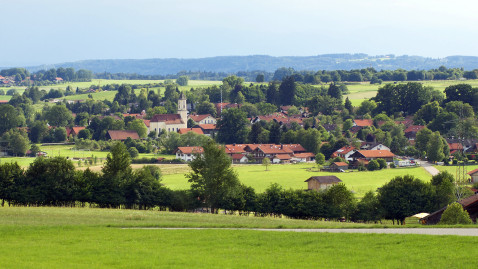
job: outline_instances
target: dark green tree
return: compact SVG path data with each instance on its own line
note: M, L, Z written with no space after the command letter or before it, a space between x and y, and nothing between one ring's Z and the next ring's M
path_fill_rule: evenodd
M285 77L279 87L279 96L280 104L283 105L290 105L295 104L296 85L295 80L293 76L287 76L289 77Z
M221 207L225 198L234 196L240 185L236 172L231 168L231 160L225 152L223 147L221 147L212 141L210 141L203 147L204 153L198 156L188 164L192 171L186 175L186 176L191 184L191 190L198 195L198 197L207 207L211 208L211 213L217 213L217 209Z
M248 133L247 127L249 123L246 116L246 113L236 108L231 108L226 110L222 112L221 119L217 121L218 137L218 141L224 143L228 144L235 143L244 143L247 137Z

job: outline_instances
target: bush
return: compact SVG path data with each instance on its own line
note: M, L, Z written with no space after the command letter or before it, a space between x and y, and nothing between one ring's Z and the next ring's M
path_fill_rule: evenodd
M380 169L380 165L377 160L371 160L368 165L367 168L370 171L378 170Z
M461 204L455 202L451 204L450 204L447 208L443 213L439 224L453 225L458 224L469 224L473 223L467 211L464 210Z
M390 166L390 168L396 168L396 165L393 163L391 163Z
M387 163L384 159L380 158L378 159L377 160L377 161L379 165L380 169L388 168L387 167Z
M130 147L128 150L128 152L131 157L131 158L135 159L134 158L138 157L139 153L137 149L134 147Z

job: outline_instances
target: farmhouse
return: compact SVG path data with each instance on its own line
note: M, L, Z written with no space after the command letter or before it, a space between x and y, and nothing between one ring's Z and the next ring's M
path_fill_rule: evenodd
M272 159L272 163L276 164L279 163L290 163L291 157L289 154L276 154Z
M76 127L68 128L67 126L66 131L67 133L67 137L70 137L70 135L74 137L76 137L80 131L86 129L86 127L82 126L74 126Z
M214 137L217 131L216 126L215 124L201 124L194 126L194 128L198 127L202 129L203 133L207 136L212 137Z
M178 147L178 148L176 151L176 159L180 159L186 162L189 162L193 160L195 156L193 155L198 154L202 154L204 151L202 147Z
M381 158L385 160L387 162L392 162L395 155L391 152L387 150L358 150L350 156L351 158L356 159L361 159L368 160L368 161L377 159Z
M315 160L315 156L313 153L309 152L305 152L303 153L294 153L293 157L291 159L292 162L308 162L313 161Z
M163 130L170 132L177 132L183 128L187 128L187 104L185 95L182 93L180 98L178 101L178 114L160 114L154 115L150 121L149 132L154 132L158 134Z
M179 134L185 134L189 132L193 132L197 134L204 135L204 134L201 128L182 128L178 130Z
M352 146L346 146L344 147L343 147L334 152L331 157L333 158L338 157L340 157L345 160L350 161L353 159L350 157L356 150L356 148Z
M315 177L311 177L304 182L308 182L308 190L316 190L314 191L324 190L328 188L341 182L342 182L338 177L334 176L313 176Z
M233 163L238 164L243 164L248 162L248 159L246 155L240 154L232 154L231 156Z

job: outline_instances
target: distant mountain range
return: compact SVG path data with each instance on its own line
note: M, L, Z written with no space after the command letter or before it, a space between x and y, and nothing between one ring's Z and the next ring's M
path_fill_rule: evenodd
M87 60L50 65L32 66L26 68L33 72L44 69L63 67L72 67L76 69L87 69L97 73L107 72L112 73L135 73L143 75L162 75L175 74L181 71L200 71L234 73L240 71L252 71L256 70L272 72L281 67L291 67L297 70L348 70L372 67L378 70L393 70L397 69L414 70L427 70L437 68L443 65L449 68L463 68L467 70L478 69L478 57L472 56L451 56L443 58L429 58L418 56L410 56L406 55L400 56L391 55L371 56L364 54L325 54L314 56L286 56L276 57L264 55L240 56L225 56L190 59L169 58L159 59L127 59L105 60Z

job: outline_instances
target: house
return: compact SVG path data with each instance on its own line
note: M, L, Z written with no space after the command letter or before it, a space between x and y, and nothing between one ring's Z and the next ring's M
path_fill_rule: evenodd
M233 163L237 164L241 164L248 163L248 159L246 155L240 154L232 154L231 156Z
M363 142L361 145L360 149L369 150L385 150L390 151L390 148L380 143L372 142Z
M462 144L460 143L448 143L448 144L450 151L450 155L454 155L452 154L459 152L463 153L463 151L464 149Z
M140 139L140 138L137 132L133 130L109 130L107 134L107 138L112 140L116 140L123 141L127 139L128 138L130 138L134 140Z
M202 147L178 147L178 148L175 153L176 155L176 159L178 159L188 162L192 161L195 157L196 154L202 154L204 151Z
M470 217L475 224L478 214L478 194L463 199L457 202L463 206L463 209L467 211ZM438 224L440 222L442 214L446 210L447 206L445 206L439 210L434 212L427 216L423 218L422 217L422 222L428 225Z
M272 159L272 163L276 164L279 163L290 163L291 159L291 156L288 154L276 154Z
M335 162L333 163L328 167L333 171L338 172L344 171L342 170L347 170L349 166L347 163L343 162Z
M313 176L315 177L311 177L304 182L308 182L308 190L313 190L317 191L324 190L328 188L341 182L342 182L338 177L334 176Z
M350 156L350 157L354 159L363 159L368 161L377 159L381 158L383 159L387 162L392 162L395 156L391 151L387 150L359 150L355 152Z
M193 132L197 134L204 135L204 134L201 128L182 128L178 130L179 134L185 134L189 132Z
M183 92L178 102L178 114L160 114L154 115L150 121L149 132L154 132L158 134L162 131L173 132L177 132L183 128L187 128L187 101Z
M471 182L474 183L478 182L478 169L475 169L471 171L467 173L467 174L471 176Z
M291 159L292 162L308 162L313 161L315 160L315 156L313 153L309 152L305 152L303 153L294 153L294 154Z
M198 127L202 129L203 133L207 136L211 137L215 137L215 136L217 132L216 125L214 124L202 124L194 126L195 128Z
M0 100L0 104L7 104L10 102L7 100Z
M345 146L332 153L331 158L339 157L345 160L350 161L353 159L350 157L356 150L356 148L352 146Z
M192 114L187 117L195 122L195 124L215 124L217 123L216 119L209 114L200 115Z
M226 143L225 148L226 153L232 156L232 155L237 154L245 155L246 153L245 146L246 148L247 144L227 144Z
M373 126L373 120L371 119L355 119L353 123L354 128L355 126L360 127L369 127Z
M262 120L263 121L269 122L274 121L280 124L280 125L284 125L289 126L294 122L300 125L301 126L303 126L303 120L301 116L289 116L281 112L276 112L274 113L269 115L261 116L257 116L251 119L251 124L253 124Z
M78 136L78 133L82 130L86 129L87 128L83 126L77 126L70 128L66 127L67 137L70 137L70 134L73 138L74 137Z
M364 159L356 159L350 162L349 163L349 169L358 169L360 166L367 167L369 163L369 161Z
M417 133L421 130L425 128L425 126L419 125L411 125L405 129L404 132L405 137L406 137L410 140L415 140L416 136Z

